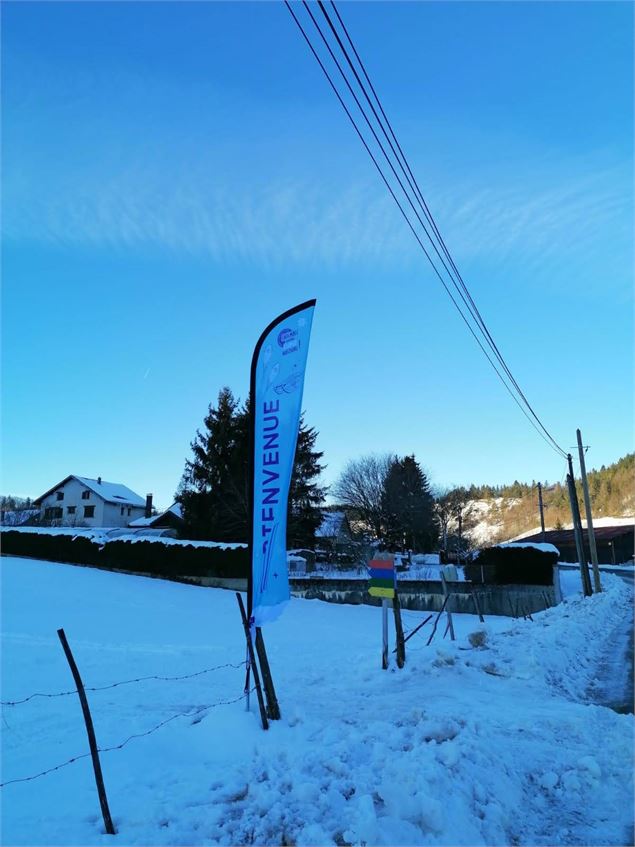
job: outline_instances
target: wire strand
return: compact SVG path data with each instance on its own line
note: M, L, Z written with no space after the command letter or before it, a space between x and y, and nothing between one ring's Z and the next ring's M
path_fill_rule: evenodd
M206 669L190 674L170 677L154 676L149 676L112 683L104 686L92 687L84 687L84 690L94 692L115 688L119 686L151 680L168 681L176 681L194 678L218 670L226 668L232 668L239 669L247 663L244 661L237 664L225 664ZM54 698L72 695L78 693L77 688L72 690L55 693L34 693L21 700L11 701L1 701L0 706L13 706L23 704L35 698Z
M229 700L222 701L175 714L159 723L145 732L133 734L120 744L103 748L98 748L97 752L102 753L120 750L132 740L150 735L167 724L181 717L192 717L222 705L227 705L239 702L255 689L255 687L248 692L244 692L239 697ZM32 781L64 768L80 760L91 756L91 752L75 756L63 763L31 776L9 780L0 784L0 788L17 783Z

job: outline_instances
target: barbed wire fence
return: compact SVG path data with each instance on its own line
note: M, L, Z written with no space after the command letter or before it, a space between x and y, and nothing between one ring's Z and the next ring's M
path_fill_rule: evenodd
M234 704L246 699L254 689L244 690L239 696L189 708L175 713L145 731L134 733L118 744L96 748L95 753L105 753L121 750L133 740L149 736L168 724L180 718L194 718L191 724L200 723L214 708ZM246 667L246 660L236 663L226 663L205 668L191 673L171 676L149 675L117 681L102 686L86 686L82 689L87 692L99 692L148 681L175 682L192 679L226 669L240 669ZM8 726L4 711L26 704L38 698L51 699L81 694L79 688L56 692L35 692L19 699L0 701L3 712L3 722ZM85 758L89 758L93 755L91 751L73 756L67 760L32 775L10 779L0 783L0 789L13 784L33 781L65 768Z

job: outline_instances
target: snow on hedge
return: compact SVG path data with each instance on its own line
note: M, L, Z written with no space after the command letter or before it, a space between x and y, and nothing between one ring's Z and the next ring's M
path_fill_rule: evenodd
M119 528L49 527L2 527L2 531L14 531L42 535L80 537L101 544L111 541L128 541L132 543L143 541L164 544L170 546L181 546L204 547L224 549L233 549L246 548L248 544L240 543L190 540L186 539L177 539L166 536L151 534L152 531L129 531Z
M564 603L524 622L454 615L458 641L425 644L430 624L409 641L405 669L380 670L381 616L377 608L292 599L283 617L264 631L283 716L266 734L260 727L254 699L249 714L242 703L212 706L241 695L244 669L227 668L179 682L150 681L89 694L99 745L112 746L184 710L190 714L101 758L117 837L104 836L89 758L35 781L3 787L3 845L350 844L361 845L626 844L631 821L633 717L588 702L588 690L631 623L632 590L616 577L604 576L605 593L584 599L576 592ZM72 689L72 680L55 632L63 625L87 686L150 675L176 676L244 659L244 640L234 596L228 592L25 559L2 558L3 645L3 700ZM74 696L32 701L3 709L3 781L33 774L87 750L79 704ZM407 611L403 622L409 631L426 615Z

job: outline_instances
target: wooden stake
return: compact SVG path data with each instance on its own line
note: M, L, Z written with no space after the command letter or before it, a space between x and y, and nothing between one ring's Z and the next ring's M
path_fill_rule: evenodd
M260 627L256 627L256 633L255 644L260 664L267 703L267 711L268 717L272 720L278 720L281 716L267 655L264 641Z
M263 729L268 730L269 726L261 687L259 674L254 653L253 646L249 624L241 594L236 591L236 595L239 606L250 659L251 670L253 674Z
M415 634L433 617L433 614L430 614L413 630L404 638L404 644ZM392 652L395 653L397 649L396 647Z
M90 712L83 684L63 629L59 629L57 633L72 673L77 690L85 722L99 800L105 827L107 834L114 835L116 834L110 813L106 793L100 762L94 729Z
M448 601L448 596L446 595L443 602L441 609L438 613L434 623L432 632L425 646L429 646L432 641L436 631L439 620L442 615L446 605Z
M447 611L448 624L452 641L456 640L455 635L452 619L452 615L449 609L449 604ZM446 599L449 597L446 581L443 573L441 570L441 577L443 588L443 592Z
M484 618L481 612L476 592L472 591L471 593L477 613L480 622L484 622Z
M396 658L398 667L401 668L404 666L406 657L405 650L405 642L401 615L401 611L399 597L397 592L395 589L395 595L393 599L393 609L396 637Z

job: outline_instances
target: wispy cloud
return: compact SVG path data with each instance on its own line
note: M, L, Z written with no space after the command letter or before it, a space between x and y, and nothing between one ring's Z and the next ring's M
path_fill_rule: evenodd
M111 173L65 175L63 186L44 179L37 186L8 178L4 201L5 238L11 241L32 241L56 244L122 248L146 247L209 255L217 261L259 263L271 266L293 263L301 264L410 266L421 258L413 238L380 181L356 178L345 181L312 178L291 179L283 173L264 179L256 174L234 186L230 177L216 177L213 162L208 174L170 172L168 162L161 166L154 162ZM484 179L456 182L450 176L432 186L430 204L449 246L462 263L477 260L511 267L520 262L548 262L559 257L583 262L600 254L625 258L632 219L630 192L624 170L587 168L583 174L557 178L551 169L511 185Z
M256 263L273 267L288 264L411 268L422 261L417 245L361 147L353 139L343 152L325 133L313 138L308 130L321 123L314 113L302 124L270 109L249 124L270 127L255 143L238 131L245 125L229 112L218 92L206 93L206 123L193 121L202 93L193 93L194 102L180 103L178 90L164 80L150 82L132 75L105 80L95 75L78 80L68 74L49 82L44 70L30 69L38 95L10 103L5 120L3 214L4 236L8 241L133 249L138 247L211 256L215 261ZM613 263L613 269L630 266L632 215L632 176L629 163L608 152L580 159L535 157L523 168L519 158L505 169L492 159L470 174L435 169L430 180L433 152L428 154L427 173L420 173L426 196L448 245L460 263L480 262L505 270L523 265ZM173 125L166 119L164 103L177 104ZM479 150L494 147L481 138ZM112 91L123 92L113 106ZM143 102L145 111L136 118L138 104Z

